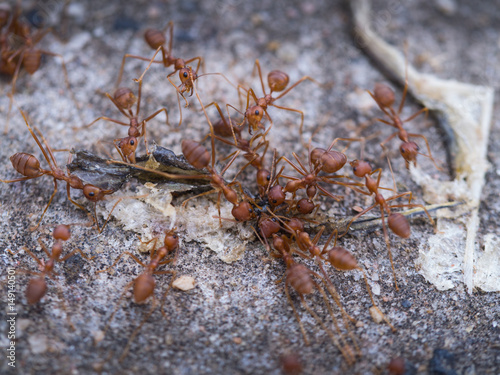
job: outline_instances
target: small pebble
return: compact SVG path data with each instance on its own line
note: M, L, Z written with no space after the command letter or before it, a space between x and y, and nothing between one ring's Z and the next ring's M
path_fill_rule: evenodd
M40 334L36 334L29 337L28 340L31 350L33 354L40 354L46 352L48 348L47 337L44 335Z
M195 280L193 277L184 275L178 278L173 282L172 286L178 289L183 291L187 291L193 289L195 286Z
M382 323L384 317L380 310L375 306L373 306L369 308L370 314L373 320L378 324Z

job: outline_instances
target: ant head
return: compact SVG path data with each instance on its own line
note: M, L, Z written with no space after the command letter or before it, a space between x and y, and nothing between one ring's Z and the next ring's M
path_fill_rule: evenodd
M181 144L182 152L187 161L194 167L198 169L202 169L208 166L211 156L207 149L199 143L192 140L188 140L184 139Z
M144 37L147 43L150 47L151 48L156 50L158 48L166 43L166 39L164 34L159 30L155 29L147 29L145 32Z
M41 299L46 293L47 289L47 285L44 277L37 277L30 279L26 291L26 296L28 304L32 305L38 303Z
M69 225L60 224L55 227L53 231L53 238L57 240L61 240L66 241L70 238L71 234Z
M283 189L280 185L276 185L269 189L268 196L268 200L270 205L274 207L280 205L285 201L286 195Z
M92 202L96 202L101 200L104 198L105 192L101 189L93 185L89 184L83 186L83 193L86 198Z
M356 259L348 250L343 247L339 246L335 246L327 252L327 260L336 268L340 270L346 271L351 270L358 268L358 264Z
M308 198L304 198L302 199L301 199L297 202L296 207L297 211L302 214L308 214L312 212L314 210L315 206L313 202L309 199ZM307 232L303 232L301 233L305 233Z
M273 247L276 249L284 249L285 247L285 242L282 237L277 235L278 234L274 234L272 235L273 239Z
M132 153L135 153L137 146L138 142L136 137L130 136L131 137L126 137L121 140L118 145L118 147L122 150L125 155L128 155Z
M355 160L349 163L352 166L353 172L356 176L361 178L368 174L372 172L372 168L368 161L360 160Z
M269 73L267 79L268 77L268 84L271 91L272 92L279 92L284 90L288 84L289 82L289 76L285 73L281 71L277 70L274 70Z
M386 85L381 83L376 83L378 84L375 84L374 92L374 96L377 103L383 108L390 107L394 104L395 100L395 96L394 92L390 87Z
M172 230L173 231L168 231L165 236L164 243L164 245L169 252L172 251L178 247L179 241L178 235Z
M188 84L188 85L192 84L192 82L196 80L197 76L195 72L194 73L192 69L189 65L189 67L185 67L179 70L179 77L183 85L184 84Z
M303 232L304 230L304 225L301 219L297 218L291 218L287 224L290 229L296 233L299 232Z
M261 220L259 224L259 228L261 232L262 235L266 238L270 237L275 234L278 233L281 228L280 224L278 223L276 218L274 217L267 217L262 220Z
M231 212L236 221L242 221L242 222L251 220L255 215L254 211L251 206L249 202L244 201L234 206Z
M391 230L397 235L402 238L409 238L411 234L411 230L410 225L407 218L403 215L399 213L391 213L388 218L388 225Z
M256 105L249 107L245 113L245 116L251 125L257 125L261 121L264 114L264 110L261 106L257 105Z
M407 162L416 162L416 159L419 149L418 145L414 142L412 141L408 141L410 142L403 142L400 147L400 152L402 156L405 160Z
M130 89L126 87L121 87L116 90L114 94L114 99L121 109L128 110L137 102L137 98L136 97Z
M155 285L155 280L153 276L147 273L143 273L136 278L133 289L134 299L135 303L140 303L144 302L147 298L153 294Z
M257 184L257 185L263 187L267 187L270 181L271 177L271 173L269 170L265 169L259 169L257 172L257 178L256 176Z

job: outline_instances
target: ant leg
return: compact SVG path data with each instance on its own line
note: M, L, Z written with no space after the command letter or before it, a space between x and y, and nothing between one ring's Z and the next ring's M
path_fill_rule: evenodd
M262 76L261 68L260 63L258 59L256 59L254 65L252 72L252 78L254 75L256 67L259 75L259 78L261 83L262 89L264 96L266 96L266 92L264 82Z
M61 63L65 82L67 88L70 93L72 100L75 104L77 110L80 110L80 103L77 101L69 81L69 78L65 62L63 56L49 51L43 50L39 51L43 54L48 55L54 57L58 57L61 59Z
M290 108L276 105L274 104L271 105L273 106L280 109L294 112L299 113L300 113L301 119L300 125L299 128L299 132L301 139L302 139L303 130L304 118L304 112L300 110ZM303 145L304 143L304 141L302 140Z
M30 231L33 231L37 229L40 225L43 218L55 195L57 191L57 181L54 177L54 190L38 222L35 227L29 227Z
M185 209L185 207L187 204L187 202L195 198L199 198L198 197L214 193L215 192L217 192L217 190L215 189L208 191L189 198L183 201L183 204L182 202L181 207Z
M153 294L153 300L152 305L149 311L144 317L143 319L133 332L130 337L118 361L121 362L125 359L128 354L131 345L141 328L144 324L147 321L154 311L156 307L156 299Z
M170 76L174 74L175 72L174 70L174 72L168 75L167 78L171 85L176 89L178 105L180 117L178 127L180 127L182 123L182 110L181 105L180 98L177 86L174 84L170 78ZM186 105L188 104L186 99L183 97L186 101Z
M123 256L126 255L130 256L135 261L143 267L146 267L146 265L142 262L134 255L131 253L127 251L125 251L119 255L115 260L111 266L103 270L96 271L96 273L107 272L114 267Z
M429 155L427 155L420 153L419 154L423 156L427 157L431 159L434 165L439 171L443 171L443 169L438 166L435 160L432 155L430 147L426 137L420 134L409 133L408 136L411 137L417 138L421 138L425 141L427 149L429 153Z
M83 258L87 260L91 260L95 258L95 256L89 257L84 254L81 249L75 249L70 253L65 256L58 261L61 262L62 262L68 259L77 253L79 253Z
M378 311L381 315L383 319L389 326L393 332L396 332L396 328L395 328L387 317L376 304L374 300L372 292L368 282L367 277L365 272L362 268L358 266L357 270L360 270L363 274L364 279L368 293L374 308Z
M374 208L379 204L375 204L365 209L353 217L346 226L346 228L345 232L340 235L339 237L341 237L345 236L348 232L350 227L354 221ZM371 195L370 193L369 195Z
M290 294L286 281L285 282L285 293L287 297L288 301L299 324L300 329L302 334L304 338L305 345L309 347L309 341L308 341L306 333L299 315L296 309L290 296Z
M100 230L98 228L99 233L103 233L102 232L109 221L110 221L112 213L116 207L122 200L127 199L133 199L144 198L148 196L148 194L143 195L130 197L122 197L117 200L110 211L107 218L104 223Z
M322 84L318 81L311 77L307 76L304 76L296 82L274 99L274 101L275 101L284 96L294 88L300 84L302 82L306 80L312 81L312 82L317 84L320 86L322 86Z
M22 181L24 181L36 178L41 177L43 174L39 176L29 177L23 177L11 180L6 180L0 179L0 182L8 183L12 183Z
M128 57L130 57L145 61L149 61L148 65L144 71L138 79L134 79L135 82L141 82L143 78L146 73L150 68L153 63L161 63L164 61L156 61L154 60L159 51L163 49L163 46L159 46L156 50L152 58L148 59L143 57L132 55L124 55L124 57L122 61L122 66L120 70L119 78L117 81L116 87L119 87L118 86L121 81L125 60Z
M380 205L381 217L383 232L388 252L392 270L395 286L396 291L400 291L398 286L397 281L394 264L393 261L392 253L390 247L390 243L388 233L385 222L385 214L384 209L382 205Z
M17 255L20 251L25 250L39 265L43 267L43 262L33 253L27 248L23 246L22 248L15 253L14 253L9 249L6 250L13 256ZM50 258L50 253L49 256ZM46 251L46 248L45 249Z
M110 118L105 116L101 116L90 123L80 128L72 128L75 130L85 129L90 127L100 120L110 121L111 122L121 125L129 127L130 125L130 124L116 120Z

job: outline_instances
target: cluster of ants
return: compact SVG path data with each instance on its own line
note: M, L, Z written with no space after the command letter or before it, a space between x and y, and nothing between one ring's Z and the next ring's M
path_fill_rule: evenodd
M363 274L373 311L393 329L391 322L376 305L364 271L352 253L338 244L337 240L347 234L353 222L372 210L379 210L396 289L398 288L390 246L389 229L400 238L410 238L411 231L408 219L396 209L420 207L434 223L424 206L412 202L412 192L399 193L394 189L381 187L382 168L375 169L365 160L349 160L345 153L334 149L338 142L363 142L363 138L336 138L324 147L309 148L306 161L293 152L293 159L278 155L276 148L270 163L265 160L274 123L268 111L271 107L300 114L299 132L302 141L304 114L301 110L278 105L289 92L306 80L318 83L306 75L290 86L288 74L278 70L268 73L266 87L258 59L255 64L264 94L259 98L254 89L234 85L239 97L246 97L246 104L238 107L226 103L226 115L217 102L203 103L197 88L198 79L205 74L198 74L204 62L200 56L186 60L173 55L173 24L169 23L164 30L147 29L144 39L155 53L150 57L126 54L123 58L116 87L120 85L127 59L138 59L149 63L140 77L134 80L138 85L137 96L129 87L118 87L113 96L105 94L126 120L101 116L85 127L91 126L102 119L128 128L127 135L112 142L122 159L108 162L120 164L137 164L136 151L142 137L149 155L146 128L148 122L163 112L169 125L168 110L162 108L148 116L141 116L142 82L152 65L161 65L169 72L166 77L177 93L181 125L182 121L182 98L187 108L190 96L195 95L204 113L208 133L202 141L187 139L182 140L182 152L187 162L200 171L200 175L167 173L153 170L149 171L169 179L208 179L213 189L202 194L217 193L218 219L249 223L271 257L281 259L286 267L284 289L307 344L308 340L291 292L299 299L301 305L329 336L349 365L360 355L360 349L350 327L355 321L343 308L340 296L328 273L327 264L340 271L360 270ZM21 151L10 157L13 168L24 177L1 181L8 184L51 175L54 181L54 190L38 222L38 228L55 195L59 181L65 182L68 199L81 210L87 209L70 197L71 189L81 190L86 199L94 203L93 223L101 233L110 218L99 228L95 204L116 191L97 186L58 166L53 151L39 130L31 127L25 114L21 111L27 127L43 154L49 168L44 170L36 156ZM21 68L31 74L39 68L41 54L56 55L51 52L35 49L35 45L47 32L32 33L16 13L1 9L0 13L1 37L0 72L12 76L12 94ZM399 106L395 106L395 94L386 84L376 84L371 96L385 117L377 120L394 128L395 132L382 143L382 147L397 136L401 141L400 151L407 167L416 161L418 154L429 157L434 163L427 140L423 135L407 133L403 125L425 111L425 107L405 120L401 116L407 91L406 85ZM308 231L320 206L320 196L339 202L343 198L330 190L334 186L341 186L363 195L373 197L373 204L357 213L342 232L334 230L323 245L319 245L324 231L324 226L312 237ZM157 269L162 265L175 261L179 243L176 229L170 229L165 235L163 246L156 250L157 237L154 240L149 263L145 264L131 253L125 252L104 272L115 266L122 255L127 254L144 268L144 272L128 284L133 286L134 301L139 304L154 295L155 279L153 275L169 273L175 275L175 271ZM70 226L57 225L53 233L54 243L51 251L39 241L48 258L44 263L28 249L23 248L42 268L29 282L25 292L28 304L38 304L47 291L46 277L55 278L54 263L64 261L77 252L89 260L79 249L63 256L63 242L70 238ZM311 306L306 297L313 293L319 293L332 323L328 324ZM235 151L226 157L227 163L219 172L216 166L216 143L229 145ZM254 168L256 193L251 192L236 179L242 172ZM229 183L222 177L241 154L246 161ZM221 217L220 206L222 198L232 205L232 219ZM420 154L418 145L410 138L419 138L426 142L428 155ZM220 116L213 123L205 109L213 105ZM353 176L339 173L346 165L350 165ZM11 36L16 36L20 45L11 45ZM381 190L393 191L393 195L385 198ZM315 262L319 272L313 271L308 265ZM211 152L202 144L209 139ZM230 82L222 73L207 73L219 75ZM235 119L234 112L241 116L240 121ZM403 198L407 200L403 204L395 201ZM174 82L177 73L181 84ZM333 312L335 304L340 312ZM129 341L125 355L136 330Z

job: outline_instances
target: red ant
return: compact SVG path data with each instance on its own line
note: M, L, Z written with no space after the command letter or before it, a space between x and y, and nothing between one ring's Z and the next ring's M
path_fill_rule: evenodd
M273 257L282 257L287 268L285 276L285 293L296 318L304 338L306 345L308 345L307 337L299 315L292 301L288 287L291 286L297 293L303 306L308 312L331 338L334 344L339 350L349 364L353 364L355 360L355 355L349 344L347 344L345 339L341 332L330 303L326 294L322 286L313 279L313 276L325 282L323 278L303 265L298 263L293 259L289 238L284 235L280 236L273 234L273 248L278 251L278 255L271 254ZM340 337L340 341L337 337L325 324L315 311L314 312L305 299L304 296L308 294L312 294L314 289L317 289L321 294L333 322Z
M390 244L385 221L385 213L388 213L387 222L390 229L397 235L402 238L409 238L411 234L411 229L407 218L400 213L392 213L391 208L410 207L419 207L423 209L431 222L434 226L434 221L429 214L423 205L411 203L413 196L410 191L394 195L385 199L378 189L392 190L391 189L383 188L379 186L382 172L381 168L373 170L370 164L366 161L359 160L355 160L349 163L353 169L353 173L360 178L365 178L365 187L369 190L366 191L353 187L354 190L368 196L373 195L375 200L373 205L365 209L352 218L348 224L345 232L342 236L347 233L351 225L356 219L378 206L380 208L383 232L389 254L396 290L399 290L397 283ZM395 204L389 205L388 202L408 195L408 204ZM378 174L376 181L372 176L377 173Z
M198 169L206 168L211 176L212 185L218 192L218 198L219 220L220 218L220 199L221 193L233 205L232 214L237 221L247 221L252 219L255 215L251 205L248 201L240 201L236 192L229 185L238 185L243 193L243 188L239 182L234 181L227 185L222 176L234 161L238 155L239 151L235 154L220 173L220 174L215 171L214 167L215 151L212 146L212 158L206 148L196 141L190 140L183 140L181 145L184 156L191 165ZM214 192L210 191L200 195L205 195ZM210 166L210 160L212 160L212 165ZM187 202L186 200L183 204L184 206Z
M129 287L133 284L133 294L134 302L138 304L143 304L149 297L153 297L153 305L142 321L132 334L120 358L120 362L125 358L129 351L130 345L142 326L154 311L156 300L154 296L154 290L156 283L153 275L164 274L172 274L172 280L169 287L162 297L164 298L170 289L177 271L169 270L156 270L159 266L173 262L175 262L177 255L174 258L166 259L167 255L175 251L177 252L179 247L179 239L175 228L166 232L164 239L164 245L156 250L157 237L147 243L154 241L153 248L150 255L150 262L146 264L139 260L136 256L126 250L118 256L111 266L104 270L97 271L97 273L106 272L113 268L117 263L125 254L129 256L136 262L142 266L144 270L140 275L125 286L124 290L117 303L117 306L110 317L104 331L106 332L113 318L119 307L119 303L123 298ZM162 314L164 314L162 306Z
M151 29L146 29L144 36L145 40L152 50L156 50L156 51L152 58L147 58L140 56L128 54L125 54L122 60L120 71L116 85L120 84L122 77L125 63L127 58L132 58L144 61L149 61L148 70L151 64L156 63L164 64L162 65L167 68L173 65L175 70L171 75L180 70L187 67L188 64L194 61L197 61L197 65L195 73L197 73L202 62L203 61L201 57L195 57L186 61L180 58L174 57L172 54L173 34L173 23L171 20L163 30ZM162 60L155 60L156 56L160 51L161 53ZM166 36L167 31L169 35L168 49L166 46ZM144 72L139 80L143 80Z
M25 250L38 264L40 268L40 272L25 271L25 272L39 275L29 280L26 290L26 297L28 304L33 305L39 303L47 291L46 277L49 277L55 280L54 276L59 276L54 270L55 263L60 263L65 261L77 253L87 260L94 259L88 257L79 249L74 250L62 258L63 246L62 242L67 240L71 237L70 226L61 224L54 228L52 235L55 241L50 252L39 237L38 242L49 259L46 261L40 260L35 254L25 247L15 253L13 253L9 248L8 251L14 256L21 250ZM68 321L72 328L75 329L68 316Z
M73 200L70 195L70 188L82 190L85 197L89 200L95 203L100 200L104 199L105 195L112 194L113 190L105 190L90 184L84 184L80 178L74 175L68 174L58 167L56 160L52 151L40 132L36 129L42 139L45 146L46 150L29 124L24 112L20 110L22 116L29 131L42 152L50 168L49 170L41 168L39 160L33 155L26 153L16 153L10 157L11 163L15 170L25 176L11 180L6 180L0 179L1 182L10 183L32 179L40 177L44 175L49 175L53 177L54 181L54 190L37 224L33 229L38 228L57 191L57 180L65 181L68 199L75 205L81 209L86 211L86 209L78 203ZM97 225L97 218L95 215L95 221Z
M276 105L275 102L290 92L294 88L302 82L308 80L320 84L320 83L311 77L305 76L286 89L289 82L289 78L287 74L278 70L271 71L267 77L270 91L267 95L264 83L259 60L257 59L254 64L254 72L257 67L264 97L258 98L252 88L247 90L239 86L237 86L247 92L247 98L246 109L244 115L246 121L248 121L249 133L252 134L252 131L256 131L260 129L264 130L265 128L261 121L265 113L272 126L272 121L267 111L268 106L273 106L279 109L300 113L301 117L301 121L299 129L302 138L304 114L301 110ZM256 105L250 106L250 96L252 96ZM276 97L272 97L273 92L282 92ZM235 107L231 106L233 109L237 110Z
M4 133L7 133L14 95L16 90L16 84L22 66L29 75L33 75L40 68L42 55L46 55L60 58L64 77L65 83L75 105L79 109L79 105L75 98L70 86L66 65L62 56L49 51L36 48L36 46L50 31L50 29L40 30L33 34L27 23L19 20L21 11L18 6L15 12L11 12L9 19L5 24L4 29L0 37L0 72L12 76L9 106ZM16 45L12 42L18 42Z
M298 165L283 156L279 159L285 161L303 177L299 178L281 174L279 176L290 180L282 190L285 192L291 192L295 198L296 192L301 189L306 189L307 198L303 198L297 202L296 207L299 212L303 214L311 213L317 205L312 202L318 191L322 194L327 196L339 202L343 197L333 195L317 183L324 182L330 184L336 184L350 187L360 185L357 183L339 182L333 179L344 178L348 176L340 175L320 176L319 173L323 172L331 174L336 172L343 168L348 158L342 153L331 149L338 140L347 140L351 141L355 139L341 138L336 138L327 150L316 148L309 153L308 168L306 168L295 153L292 153Z
M168 112L166 108L162 108L140 121L139 118L142 89L142 80L139 80L138 96L136 97L130 89L125 87L118 88L112 97L107 92L106 95L123 115L129 119L129 123L124 122L104 116L99 117L89 124L83 127L88 128L100 120L106 120L124 126L128 126L128 137L117 139L113 142L123 161L136 164L135 151L138 145L137 138L144 136L144 142L148 153L146 133L146 123L162 112L166 114L166 124L169 125L168 118ZM136 105L135 114L132 108L135 103Z
M387 85L380 83L375 84L374 93L368 92L375 101L380 109L389 119L389 121L378 118L377 120L397 129L398 130L380 144L386 150L385 144L397 136L403 142L400 146L400 152L405 161L406 167L408 170L410 163L414 163L416 167L416 159L418 154L429 157L438 170L442 170L436 163L432 155L429 144L426 137L420 134L409 133L403 128L403 124L410 121L415 118L423 112L428 113L428 109L424 107L420 110L403 121L400 116L407 95L408 83L408 79L406 76L403 95L397 111L393 108L395 100L395 95L393 90ZM429 155L420 153L418 145L409 138L421 138L425 141Z

